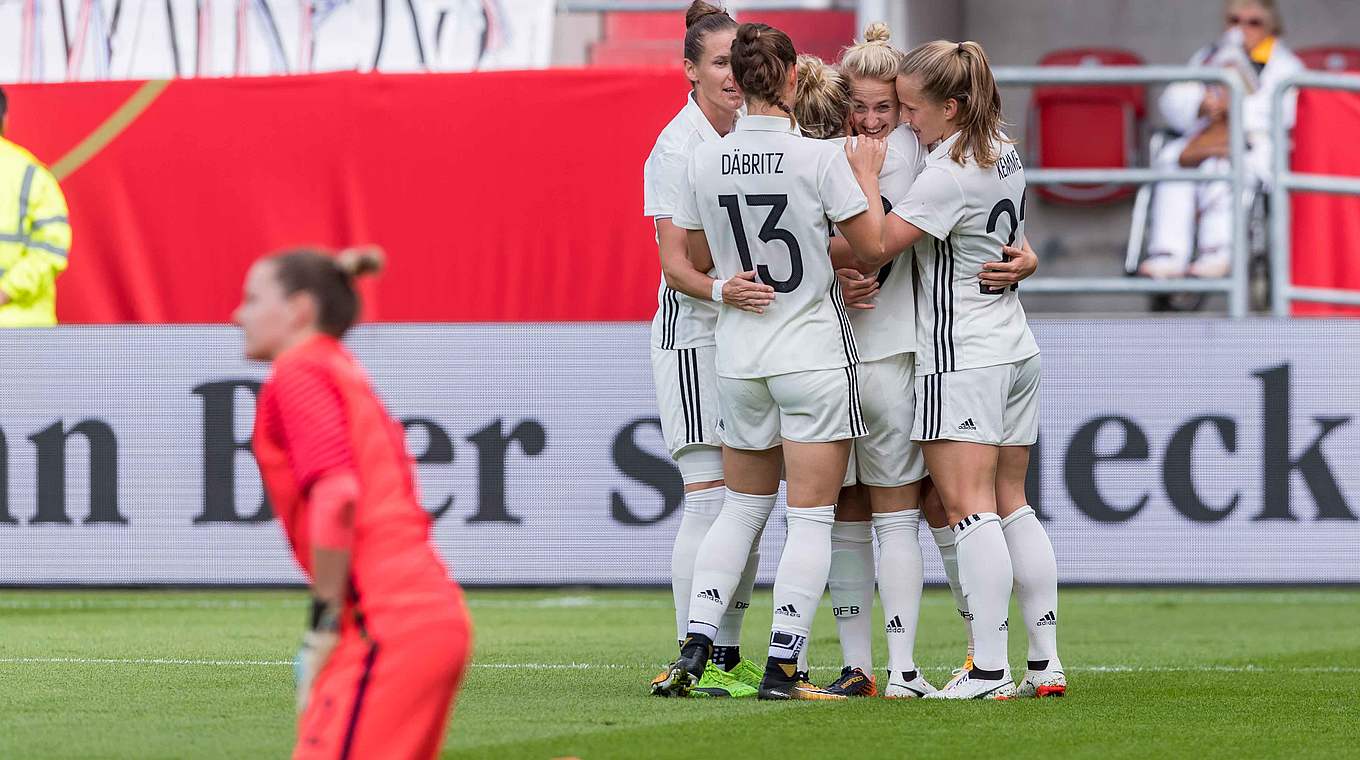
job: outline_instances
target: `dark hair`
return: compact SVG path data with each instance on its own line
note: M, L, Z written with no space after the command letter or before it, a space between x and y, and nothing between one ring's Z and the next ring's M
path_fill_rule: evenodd
M904 57L899 74L905 76L915 75L919 77L925 95L939 104L954 98L958 109L957 124L962 135L950 151L951 158L961 166L969 155L983 168L992 167L999 157L993 141L1011 142L1002 131L1002 103L986 54L978 43L970 41L958 42L938 40L918 46Z
M334 255L308 248L288 250L268 257L275 267L275 277L288 296L303 291L312 296L318 307L317 325L320 331L340 339L357 320L360 308L359 298L353 283L356 278L381 271L385 260L381 250L375 247L346 249Z
M5 94L3 88L0 88L0 122L4 119L7 113L7 99Z
M732 48L732 70L737 83L748 101L757 100L777 107L788 114L792 123L794 118L790 107L782 101L782 95L787 82L789 69L796 64L797 55L791 39L782 31L761 23L744 23L739 26Z
M736 22L723 10L701 0L695 0L686 11L685 17L684 58L698 65L702 56L704 41L708 34L737 26Z

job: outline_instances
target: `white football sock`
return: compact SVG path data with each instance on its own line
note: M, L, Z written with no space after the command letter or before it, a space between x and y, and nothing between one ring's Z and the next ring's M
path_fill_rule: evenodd
M684 640L687 629L695 558L703 539L721 511L726 489L720 486L685 494L682 516L673 547L671 573L677 632L677 640Z
M810 674L810 667L807 648L805 646L800 649L798 653L797 671Z
M950 526L940 528L929 527L939 551L949 587L954 597L957 611L964 623L967 637L967 655L971 657L974 652L974 642L972 626L972 617L968 610L967 602L960 587L957 555L954 531Z
M1026 623L1028 638L1028 660L1033 661L1049 660L1052 668L1059 667L1056 642L1057 624L1057 572L1055 555L1048 537L1032 508L1026 504L1001 522L1010 556L1014 575L1015 592Z
M788 508L787 513L788 530L786 542L777 571L773 594L774 609L770 657L789 658L787 646L777 646L777 642L790 641L789 637L806 639L810 631L814 613L825 591L831 562L831 533L834 520L834 505L809 508ZM803 648L800 644L794 651L793 657Z
M922 591L923 563L918 535L920 510L912 509L896 512L873 515L873 524L879 548L879 588L886 624L890 671L905 672L917 670L914 660L914 648Z
M991 513L980 513L966 517L954 526L960 585L973 620L972 629L975 642L974 668L982 670L1008 670L1007 652L1008 626L1007 621L1013 578L1010 558L998 515Z
M749 607L761 557L759 550L762 533L757 534L753 542L746 565L742 572L739 583L733 593L731 603L722 617L714 644L721 647L739 647L744 616Z
M761 533L775 502L775 495L753 495L740 493L727 489L721 512L701 544L696 556L687 632L703 634L711 639L716 637L718 626L734 594L748 561L752 546Z
M860 668L865 674L873 674L871 641L872 607L875 580L872 523L868 521L836 521L831 529L831 560L828 584L843 655L843 665Z

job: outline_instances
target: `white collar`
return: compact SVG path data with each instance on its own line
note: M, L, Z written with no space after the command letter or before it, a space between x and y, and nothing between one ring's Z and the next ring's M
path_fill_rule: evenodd
M705 142L721 139L721 137L697 103L696 94L692 91L686 98L686 104L682 111L687 117L693 127L698 131Z
M947 156L954 143L960 139L963 132L959 131L939 142L936 146L930 153L928 159L941 159Z
M737 121L736 129L744 131L765 131L789 133L797 133L796 124L791 126L789 117L783 116L759 115L747 115Z

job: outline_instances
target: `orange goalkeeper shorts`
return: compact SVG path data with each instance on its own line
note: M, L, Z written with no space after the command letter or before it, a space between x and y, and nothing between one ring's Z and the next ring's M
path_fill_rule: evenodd
M345 760L438 758L449 713L470 659L471 627L467 617L435 623L380 640L367 640L352 629L347 631L318 676L307 706L299 721L298 739L293 754L295 760Z

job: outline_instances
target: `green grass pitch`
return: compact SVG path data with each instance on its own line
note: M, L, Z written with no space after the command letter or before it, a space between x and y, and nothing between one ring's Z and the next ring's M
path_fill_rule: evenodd
M1043 757L1145 758L1150 757L1354 757L1360 734L1360 591L1339 589L1201 590L1077 589L1062 592L1060 640L1071 689L1067 698L989 703L928 703L869 699L830 704L658 699L646 696L646 682L674 652L669 591L473 591L468 594L477 629L476 657L446 739L444 758L620 758ZM0 758L255 758L288 756L293 729L291 661L306 608L301 591L2 591L0 595ZM947 593L932 589L924 599L917 660L937 685L962 658L961 626ZM833 618L824 603L810 644L815 680L828 681L840 659ZM761 660L771 614L768 593L760 593L748 614L744 648ZM1013 625L1011 663L1024 669L1024 629ZM875 644L880 679L886 657L881 634Z

